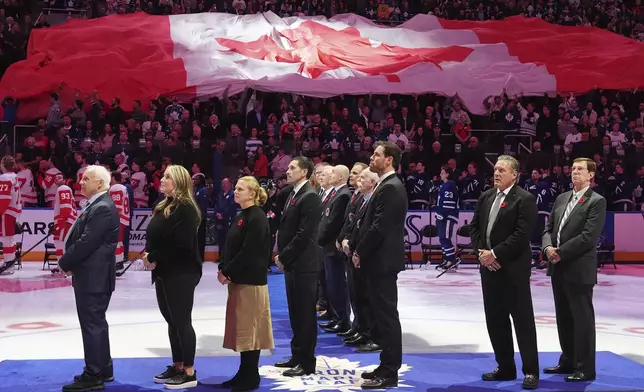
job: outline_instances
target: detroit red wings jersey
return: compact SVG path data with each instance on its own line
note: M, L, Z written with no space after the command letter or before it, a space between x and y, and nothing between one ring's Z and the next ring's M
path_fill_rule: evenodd
M136 172L132 174L130 181L131 185L133 188L134 199L134 203L137 208L147 208L149 199L147 179L146 174L142 172Z
M54 232L54 239L62 241L77 218L77 211L75 201L72 190L68 185L62 185L57 188L54 204L54 221L55 225Z
M120 220L121 225L128 226L130 225L130 208L131 208L128 194L127 189L124 185L120 184L116 184L111 186L109 192L112 199L116 207L119 214Z
M81 181L87 166L82 166L84 167L79 168L76 174L76 180L73 186L74 188L74 195L77 205L80 206L84 205L87 200L86 196L82 193L82 190L80 184Z
M22 207L19 182L15 173L5 173L0 176L0 215L7 214L16 218L16 219L20 217L22 211Z
M54 203L56 196L56 191L58 187L55 183L56 176L62 173L58 169L54 167L47 170L46 174L41 183L41 187L44 191L45 195L45 203Z
M124 237L124 231L125 227L130 225L130 207L127 189L124 185L120 184L111 185L109 192L119 214L120 220L120 225L119 238L115 254L117 257L123 255L124 251L123 241Z
M24 169L17 173L17 179L19 183L20 187L20 193L21 199L23 204L37 204L37 195L34 184L34 180L32 172L28 169Z
M0 237L9 236L13 236L15 232L15 223L20 217L22 211L22 207L20 195L20 186L15 173L5 173L0 176L0 220L3 222L0 225Z

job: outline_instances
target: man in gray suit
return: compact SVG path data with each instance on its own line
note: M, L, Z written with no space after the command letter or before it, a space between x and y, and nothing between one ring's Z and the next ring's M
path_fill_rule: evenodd
M597 282L597 260L596 245L604 227L607 203L605 198L592 190L590 184L596 173L596 164L592 159L580 158L574 160L571 170L574 189L557 197L548 223L542 238L542 249L549 261L548 272L552 282L559 339L562 352L557 366L544 369L545 374L568 374L564 379L568 382L578 382L591 381L596 378L595 359L596 349L596 332L594 308L592 300L594 286Z
M106 319L106 313L115 285L116 262L115 253L119 235L119 215L108 192L111 179L110 174L103 166L91 166L87 168L80 183L84 195L88 198L88 202L65 238L65 251L59 262L60 271L73 277L73 285L79 320L83 339L85 366L83 373L74 378L74 382L63 387L63 391L84 391L104 389L104 382L114 381L110 349L108 325Z

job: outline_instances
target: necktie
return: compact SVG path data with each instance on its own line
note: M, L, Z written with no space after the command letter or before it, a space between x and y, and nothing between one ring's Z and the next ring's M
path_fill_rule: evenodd
M357 196L357 192L354 192L352 196L350 204L352 204L352 206L355 202Z
M573 194L571 201L568 203L565 211L559 226L557 234L557 246L560 246L561 243L560 238L562 228L566 221L569 217L572 211L577 203L577 195Z
M289 207L291 203L294 198L295 194L295 191L292 191L289 195L289 196L283 210L285 212Z
M325 202L327 202L332 198L333 198L336 193L335 189L333 190L332 190L330 194L329 194L325 200Z
M493 227L500 208L501 201L504 193L498 191L495 200L492 206L487 226L486 233L486 243L488 248L492 249L490 238L490 234Z

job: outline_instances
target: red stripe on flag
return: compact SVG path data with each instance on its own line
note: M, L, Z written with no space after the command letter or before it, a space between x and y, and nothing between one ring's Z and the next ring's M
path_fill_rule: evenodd
M21 101L19 118L29 118L45 115L49 106L49 94L61 88L61 101L67 105L74 100L76 93L80 91L83 98L97 89L101 99L109 104L114 97L120 98L122 108L127 111L132 109L133 100L138 99L145 103L157 95L177 94L187 98L196 96L196 89L186 87L187 76L182 59L174 59L173 54L174 45L171 37L169 17L151 16L143 12L129 15L116 15L90 20L72 20L60 26L33 30L28 44L28 58L9 67L0 84L0 96L13 96Z
M398 75L392 74L386 74L388 75L383 75L386 77L388 82L400 83L401 81L400 77Z
M618 90L644 86L644 66L635 66L644 63L644 44L599 28L558 26L536 18L525 18L518 16L499 21L477 22L467 21L439 20L444 29L453 30L472 30L482 44L494 44L501 43L506 45L510 55L515 56L523 63L532 63L546 66L549 73L555 76L558 90L562 92L586 92L594 88L613 89Z

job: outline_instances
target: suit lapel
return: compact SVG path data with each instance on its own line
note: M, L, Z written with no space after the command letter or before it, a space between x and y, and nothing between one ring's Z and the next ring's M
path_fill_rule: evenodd
M565 226L570 222L581 207L588 202L593 192L590 187L584 194L581 198L576 204L568 217L564 223L563 221L562 231ZM570 196L565 199L567 201L563 208L564 213L569 201L570 201ZM563 212L560 217L563 218ZM571 194L574 191L570 191Z
M495 188L493 193L492 191L484 201L482 205L481 212L481 227L484 233L486 232L490 213L492 204L497 191Z
M503 200L500 206L494 223L493 224L492 229L498 223L500 219L507 209L507 205L509 205L515 201L516 197L516 193L517 187L519 185L514 185L510 190ZM496 194L493 195L496 197Z
M290 211L292 207L294 207L298 202L302 195L308 190L310 186L308 182L302 186L294 196L290 202L289 201L290 205L287 205L283 214L282 215L282 219L280 220L285 220L286 217Z

